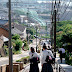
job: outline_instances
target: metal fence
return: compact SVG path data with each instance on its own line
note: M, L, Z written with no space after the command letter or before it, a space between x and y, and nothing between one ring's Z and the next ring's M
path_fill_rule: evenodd
M62 66L56 62L56 72L66 72Z

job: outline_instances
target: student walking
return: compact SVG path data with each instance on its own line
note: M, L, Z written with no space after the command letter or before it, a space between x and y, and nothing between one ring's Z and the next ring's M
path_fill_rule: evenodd
M40 59L39 55L36 53L33 47L31 47L31 50L29 54L30 58L30 71L28 72L39 72L38 64Z
M62 58L66 57L65 56L65 50L62 45L62 48L59 49L60 56L61 64L62 62Z
M41 62L42 68L42 72L53 72L53 70L52 66L50 62L46 62L48 61L47 58L48 56L49 59L53 59L51 58L54 57L51 51L49 49L48 51L45 45L43 45L43 50L41 54Z

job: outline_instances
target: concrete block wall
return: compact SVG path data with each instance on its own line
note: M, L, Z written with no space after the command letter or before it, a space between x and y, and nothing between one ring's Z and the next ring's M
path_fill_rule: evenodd
M1 67L1 69L2 67L1 72L6 72L6 65L2 65Z
M1 67L0 65L0 72L6 72L6 65L2 65Z
M20 70L20 65L18 64L13 64L13 72L19 72ZM6 70L6 72L9 72L9 65L7 65Z
M15 62L17 63L13 63L13 72L20 72L21 69L22 71L23 67L23 62ZM1 66L0 67L0 72L9 72L9 65L3 65Z
M19 64L20 66L20 70L24 69L23 68L23 62L16 62L12 64Z

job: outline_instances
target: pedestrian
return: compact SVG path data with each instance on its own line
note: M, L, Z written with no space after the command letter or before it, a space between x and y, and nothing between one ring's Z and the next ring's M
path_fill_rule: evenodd
M62 58L65 57L65 50L62 45L62 48L59 49L60 56L61 64L62 62Z
M46 46L46 43L44 43L43 46Z
M53 72L53 70L52 66L50 62L47 62L47 56L50 57L48 58L52 60L51 56L52 57L54 57L51 51L46 49L48 48L44 45L43 46L43 50L41 54L41 62L42 68L42 72Z
M48 46L48 50L51 50L51 48L52 47Z
M29 54L30 58L30 71L28 72L39 72L39 69L38 64L40 60L40 57L39 56L35 51L33 47L31 47L31 50Z

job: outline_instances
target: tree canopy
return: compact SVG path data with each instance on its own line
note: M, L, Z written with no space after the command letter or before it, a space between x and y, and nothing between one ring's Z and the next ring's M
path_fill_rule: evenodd
M59 48L60 47L65 43L71 43L72 45L72 21L62 21L58 23L57 23L56 36L56 44Z

